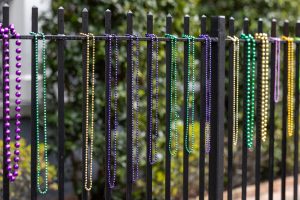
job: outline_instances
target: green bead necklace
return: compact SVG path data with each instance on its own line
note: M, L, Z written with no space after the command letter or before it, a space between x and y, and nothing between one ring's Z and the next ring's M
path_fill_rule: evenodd
M194 130L194 113L195 107L194 103L195 97L195 61L194 63L195 57L195 37L188 35L183 34L183 38L187 38L188 44L188 69L187 80L188 78L187 87L187 102L186 111L187 115L186 120L186 125L187 123L185 134L185 149L189 154L193 152L194 148L195 139ZM190 83L189 85L190 77L190 68L192 68L192 96L191 105L192 103L191 110L191 124L192 128L191 135L191 147L189 147L189 107L190 93L189 89Z
M256 42L254 38L251 34L241 34L241 39L244 39L246 43L247 52L246 53L246 102L246 114L245 112L246 118L246 125L247 145L248 149L253 149L253 145L254 123L255 101L255 82L256 76L255 78L256 64Z
M171 90L170 95L170 128L169 133L170 131L169 138L169 145L168 143L169 151L170 155L173 156L177 155L178 149L178 133L177 120L179 117L177 109L177 58L177 37L173 35L169 34L165 34L166 37L171 39L171 76L170 81L171 79L170 90ZM174 128L174 134L175 146L173 151L172 149L173 131L172 131ZM174 98L174 105L173 103L173 99ZM173 97L173 93L174 93L174 97Z
M46 45L45 36L42 32L37 33L31 32L30 34L34 36L35 50L35 54L36 76L36 126L37 148L37 188L39 193L42 194L46 194L48 190L48 155L47 134L47 107L46 100L47 102L46 96L47 98L46 77ZM40 180L41 172L40 143L39 117L39 92L38 87L39 89L38 78L39 74L38 59L38 36L42 36L42 77L43 75L42 83L43 87L42 91L43 101L43 121L44 143L44 152L45 172L45 176L43 180L45 186L44 189L41 189L41 185Z

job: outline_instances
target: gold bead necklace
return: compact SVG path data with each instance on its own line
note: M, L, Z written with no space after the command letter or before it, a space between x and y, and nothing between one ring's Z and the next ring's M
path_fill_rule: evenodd
M286 41L287 41L288 49L288 59L287 68L288 66L287 72L288 70L287 79L287 104L287 132L289 136L292 136L293 135L294 127L294 94L295 88L294 81L295 77L294 69L295 71L294 62L294 52L293 41L294 39L290 37L282 36L282 39Z
M268 114L269 94L269 44L268 37L266 33L256 33L254 38L260 42L261 42L259 46L260 53L261 57L261 61L260 65L261 65L259 73L260 73L260 82L261 88L259 96L260 100L260 114L259 112L260 122L261 138L263 142L265 142L267 137Z
M85 140L85 181L84 179L85 185L85 190L89 192L92 188L92 175L93 167L92 169L93 159L93 150L94 128L94 89L95 77L94 73L95 65L95 38L93 34L91 33L86 34L82 33L80 33L81 35L86 36L87 40L86 45L86 119ZM92 63L91 68L92 66L91 77L91 115L90 136L90 148L89 145L89 115L90 111L89 104L89 75L90 55L89 57L90 49L90 41L89 43L90 37L92 40ZM90 162L88 162L88 158L90 157ZM90 156L87 154L89 154L89 148L90 150ZM88 169L89 167L89 171L88 173Z

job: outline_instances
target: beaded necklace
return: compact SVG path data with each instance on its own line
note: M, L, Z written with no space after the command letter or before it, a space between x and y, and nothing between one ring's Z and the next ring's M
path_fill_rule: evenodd
M268 115L269 95L269 45L269 41L268 37L266 33L256 33L254 38L262 43L259 45L261 53L261 59L260 78L261 88L260 95L259 100L260 98L260 120L261 138L264 143L266 140L267 135Z
M21 69L21 48L18 46L21 46L20 35L21 34L17 33L13 24L10 24L9 27L4 27L0 22L0 34L2 35L3 47L3 73L4 87L3 89L4 97L3 101L5 101L4 108L5 112L5 116L3 116L4 120L5 134L5 139L4 143L6 151L4 158L6 163L7 177L10 182L14 182L18 175L18 171L19 167L18 163L20 159L20 144L19 140L21 139L20 133L21 135L21 105L20 107L21 101L21 91L20 93L21 87L21 77L20 79L21 72L20 67ZM16 113L15 116L16 120L15 125L16 125L15 132L15 141L14 160L13 158L14 163L12 168L11 152L11 148L10 144L11 140L10 121L10 76L10 67L9 63L10 59L9 48L9 35L11 34L13 38L17 39L15 43L16 44L16 48L15 52L17 53L16 60L17 61L15 75L16 73L16 84L15 91L16 89L15 98L16 96L15 105L16 103L15 109Z
M227 38L231 40L233 43L233 105L232 110L233 116L233 120L232 124L233 128L233 145L235 146L237 145L238 137L238 130L239 124L238 126L239 118L238 106L239 98L239 61L239 38L235 36L231 37L232 36L227 36Z
M151 39L151 59L152 57L151 66L151 78L150 91L149 95L151 96L150 111L151 109L150 116L150 127L149 134L150 132L149 139L150 141L149 158L148 158L151 165L155 164L157 162L158 158L157 150L158 130L158 77L158 57L159 51L158 53L159 46L159 42L157 36L154 34L146 34L146 37L150 37ZM152 117L153 99L153 95L152 97L153 89L153 66L154 58L153 60L154 54L154 41L156 42L155 55L156 62L155 63L155 111L155 125L154 144L154 158L153 160L152 149Z
M170 155L173 156L177 155L178 149L178 133L177 120L179 116L178 114L177 107L177 37L173 35L169 34L165 34L166 37L171 39L171 70L170 77L171 75L170 82L170 86L171 90L170 95L170 128L169 133L170 131L169 140L169 145L168 143L169 151ZM174 149L173 151L172 149L173 131L172 131L174 128L174 138L175 142ZM174 94L174 106L173 103L173 92Z
M84 182L85 190L89 192L92 188L92 175L93 169L92 167L93 163L94 129L94 111L95 91L94 87L95 83L95 72L94 74L95 68L95 38L93 34L91 33L86 34L84 33L79 33L82 35L86 37L86 57L87 55L86 62L86 117L85 144L85 178ZM92 66L91 75L91 115L90 117L89 96L89 88L90 80L89 82L90 77L89 75L90 71L89 66L90 68L90 39L92 39L92 63L91 68ZM88 121L91 116L91 122ZM90 140L90 148L89 145L89 138ZM89 160L90 158L90 163L88 162ZM89 154L90 151L90 156Z
M271 36L270 40L275 42L275 59L274 68L275 72L274 93L274 102L277 103L279 102L280 90L280 45L281 43L280 38L272 37Z
M126 35L130 37L131 45L131 58L132 56L131 67L132 71L131 72L132 84L131 82L132 88L131 87L132 95L132 101L133 103L132 108L132 112L134 116L132 118L132 129L134 133L135 131L135 143L133 139L132 142L132 172L133 182L137 182L136 181L139 177L139 122L138 118L139 112L139 64L139 37L136 35L132 35L128 34ZM134 62L134 50L133 48L134 44L133 42L135 39L135 65ZM135 152L135 159L134 156L134 142L135 144ZM134 92L134 79L135 81L135 95ZM134 100L136 101L134 107ZM135 74L135 79L134 76L134 72Z
M288 49L288 61L287 72L288 70L287 79L287 86L288 90L287 99L287 116L287 131L289 136L291 136L293 135L294 127L294 93L295 89L294 84L294 67L294 50L293 43L294 39L290 37L282 36L282 39L286 41L287 41Z
M109 184L110 189L113 189L115 186L116 179L117 163L116 159L117 155L117 140L118 118L118 88L117 90L118 82L118 56L119 52L118 47L118 37L114 34L110 34L112 35L108 35L109 44L109 64L108 62L109 68L109 82L107 83L109 86L109 94L111 93L111 88L112 88L111 84L112 80L112 47L112 40L114 37L115 45L115 67L114 88L114 121L113 142L113 154L114 159L113 163L113 171L112 180L111 177L111 95L109 95L108 99L108 133L107 131L108 137L108 144L107 167L108 173L107 171Z
M195 61L194 63L195 57L195 37L188 35L183 34L183 38L187 38L188 44L188 61L187 80L188 78L187 87L187 104L186 111L187 115L186 120L186 125L187 123L185 134L185 149L189 154L193 152L194 148L195 139L194 130L194 116L195 106L194 102L195 96ZM192 103L191 110L191 124L192 128L191 139L191 147L189 147L189 105L190 93L189 89L190 73L190 68L192 68L192 100L191 105Z
M256 64L256 42L252 35L250 34L241 34L241 38L245 40L247 49L246 54L246 85L246 114L245 112L246 118L246 125L247 145L248 149L252 149L253 147L254 122L255 100L255 82L256 76L255 78Z
M211 71L212 73L211 64L211 39L208 35L204 34L202 34L198 37L201 39L204 39L205 41L205 67L206 65L205 72L206 79L205 81L206 85L205 100L205 125L205 152L208 153L209 153L211 148L210 144L211 130Z
M42 33L38 33L30 32L30 34L34 36L35 53L36 77L36 111L36 126L37 148L37 188L39 193L42 194L46 194L48 190L48 159L47 128L47 100L46 69L46 46L45 35ZM38 49L38 36L42 36L42 85L43 113L43 123L44 143L45 175L45 181L44 179L45 185L44 191L43 189L42 191L40 181L41 173L41 167L40 148L41 150L40 143L40 134L39 123L40 119L39 110L39 92L38 90L39 86L39 82L38 75L39 77Z

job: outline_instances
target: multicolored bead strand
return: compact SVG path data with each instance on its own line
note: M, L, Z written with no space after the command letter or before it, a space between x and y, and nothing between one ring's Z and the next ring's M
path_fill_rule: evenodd
M232 125L233 129L233 145L236 146L237 144L238 138L239 118L239 113L238 109L239 103L239 64L240 66L239 59L239 38L235 36L227 36L227 38L231 40L233 44L233 89L233 105L232 109L233 117Z
M37 148L37 188L39 193L42 194L46 194L48 190L48 158L47 127L47 100L46 69L46 46L45 35L42 33L37 33L31 32L30 34L34 36L35 51L36 79L36 86L35 84L36 90L36 126ZM39 78L39 74L38 49L38 36L41 36L43 41L42 48L42 82L43 107L43 124L44 146L44 153L45 171L45 175L44 180L45 188L43 189L42 190L40 182L41 172L41 164L40 151L41 147L40 142L40 131L39 126L40 128L39 120L40 122L39 109L39 90L38 92L39 86L39 81L38 76Z
M206 79L205 81L206 85L205 100L205 152L208 153L210 152L211 147L210 143L211 131L211 75L212 71L211 66L211 37L210 39L209 35L203 34L199 36L200 39L204 39L205 41L205 64L206 62L205 75Z
M241 39L244 39L246 44L247 49L246 56L246 79L246 114L245 112L246 118L246 125L247 145L248 149L252 150L253 148L254 123L255 101L255 85L256 75L255 77L256 71L256 42L252 35L250 34L241 34Z
M260 87L261 85L260 92L260 97L259 95L260 103L260 122L261 138L263 142L265 142L267 137L268 114L269 98L269 46L269 39L266 33L256 33L255 35L255 39L260 42L259 47L261 58L260 77Z
M280 47L281 42L280 38L272 37L270 37L269 40L275 42L275 59L274 68L275 72L274 89L274 102L277 103L279 102L280 92Z
M108 136L108 144L107 167L108 172L107 172L109 183L108 183L111 190L115 187L116 178L117 166L117 140L118 118L118 67L118 56L119 52L118 41L118 37L114 34L110 34L112 35L107 35L108 37L109 45L108 43L109 49L109 73L108 71L109 77L109 82L107 83L109 86L109 90L111 94L111 90L112 86L111 87L112 79L112 54L113 49L112 44L112 39L114 39L115 43L115 67L114 88L114 118L113 149L113 153L114 153L113 157L114 159L112 180L111 177L111 95L109 95L108 102L108 128L107 132Z
M195 37L188 35L183 34L183 38L187 38L188 46L188 68L187 73L188 71L187 78L188 79L187 86L187 104L186 111L187 115L186 122L187 125L185 133L185 149L189 154L193 152L194 148L195 138L194 124L195 118L194 120L195 105L194 100L195 102ZM191 105L192 103L191 110L191 124L192 128L191 135L191 143L189 140L189 106L190 94L189 90L190 72L190 67L192 71L192 98ZM189 144L190 142L191 146L189 148Z
M154 40L156 44L155 53L155 58L156 62L155 67L155 93L155 123L154 144L154 158L153 160L152 149L152 120L148 123L150 123L150 127L149 134L150 132L149 139L150 141L149 158L148 158L151 165L155 164L156 163L158 159L157 150L158 130L158 83L158 56L159 42L157 36L154 34L146 34L146 37L150 37L151 39L151 55L152 60L151 65L151 80L153 79L153 72L154 52ZM149 92L150 91L149 95L151 95L151 100L150 109L152 112L153 107L152 99L153 87L153 82L151 81L150 88ZM152 119L152 113L151 111L150 117L151 120Z
M87 55L86 62L86 108L86 119L85 142L85 178L84 182L85 190L89 192L92 188L93 179L92 177L93 169L92 164L93 166L94 133L94 113L95 91L94 87L95 83L95 72L94 74L95 68L95 38L93 34L92 33L84 34L86 33L81 33L81 35L85 36L87 40L86 43L86 57ZM90 68L90 38L92 41L92 63L91 68L92 66L91 75L91 109L90 111L89 102L89 94L90 96L89 89L89 83L90 77L89 75L90 71L89 66ZM91 121L89 124L89 118L91 117ZM89 138L90 140L90 148L89 145ZM88 161L90 158L90 164ZM90 152L90 157L89 155ZM90 115L91 112L91 116Z
M3 77L4 85L3 92L5 93L3 101L5 101L4 106L5 114L4 119L5 135L5 139L4 143L6 151L4 158L6 162L7 177L10 182L14 182L18 175L20 156L20 152L19 147L20 149L21 129L21 98L20 100L21 94L21 84L20 86L21 80L21 69L20 71L21 65L21 50L20 45L21 47L20 34L17 33L13 24L10 24L9 27L4 27L0 22L0 33L2 37L3 45L4 46L3 51L4 58L3 59ZM14 163L12 168L11 152L11 148L10 144L11 140L10 121L11 120L10 115L10 67L9 63L10 59L9 48L9 35L11 35L13 39L17 39L15 43L17 47L15 51L18 54L15 58L17 62L16 65L16 72L15 70L16 77L15 82L16 80L16 85L15 90L16 88L15 98L16 96L15 105L16 103L15 112L16 110L15 116L16 120L15 125L16 125L15 132L15 141L14 160L13 158Z
M294 39L290 37L282 36L282 39L286 41L288 46L288 61L287 72L288 70L287 79L287 116L287 132L289 136L292 136L294 131L294 100L295 88L294 84L295 74L295 65L294 52L294 48L293 43Z
M171 92L170 93L170 126L169 145L168 143L169 151L170 155L173 156L177 155L178 149L178 132L177 121L179 117L179 116L177 108L177 37L173 35L169 34L164 35L171 40L171 73L170 83L171 81L170 88ZM173 128L174 130L174 139L175 141L174 150L172 150L173 136ZM174 94L174 100L173 97L173 92Z
M125 35L130 37L131 45L131 58L132 56L131 65L131 70L132 68L131 74L132 84L131 82L132 88L131 87L132 95L132 103L133 101L132 110L133 115L132 120L132 126L133 134L135 131L135 142L133 138L132 141L132 181L135 182L139 177L139 122L138 118L139 114L139 38L137 35L133 35L127 34L128 35ZM134 39L135 41L135 65L134 62ZM135 144L135 159L134 156L134 142ZM135 95L134 92L134 79L135 81ZM134 76L135 73L135 78Z

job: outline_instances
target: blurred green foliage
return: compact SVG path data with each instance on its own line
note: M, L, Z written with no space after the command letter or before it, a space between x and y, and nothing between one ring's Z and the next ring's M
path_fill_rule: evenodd
M165 18L169 12L173 17L173 32L178 35L182 35L183 27L183 18L187 13L191 18L191 34L196 35L200 34L200 16L226 15L227 19L231 16L235 17L237 34L240 33L244 16L251 19L251 32L255 33L257 26L256 19L263 17L265 29L269 32L271 18L278 18L281 26L284 19L288 19L292 22L291 27L292 31L300 6L297 0L208 0L204 1L198 0L129 0L125 1L119 0L53 0L51 6L51 12L44 13L40 19L43 33L57 33L57 9L62 5L65 10L65 33L78 35L81 31L81 11L87 7L89 11L89 31L98 35L104 34L104 11L109 8L112 12L112 32L123 36L126 31L126 14L130 9L134 15L134 32L142 36L146 31L146 13L151 12L154 16L154 33L162 37L165 32ZM81 191L81 163L78 152L82 145L82 115L81 111L82 105L82 41L66 41L65 58L65 96L66 100L65 107L66 155L71 161L72 168L67 180L72 182L75 193L80 197ZM104 42L96 42L96 70L95 133L95 148L94 161L99 165L92 192L93 199L103 199L104 191L104 154L105 150L104 129L104 112L105 104L104 91ZM118 135L118 162L117 185L112 199L125 199L126 163L126 61L126 43L121 41L119 58L120 62L119 84L118 88L119 94L119 104L118 111L120 125ZM164 189L164 153L165 141L164 137L165 129L165 63L164 43L160 45L159 59L160 63L159 74L159 125L160 137L159 142L160 162L153 167L153 190L154 199L163 199ZM140 84L141 108L139 116L142 142L141 149L141 178L134 186L134 199L145 199L145 146L144 142L146 127L146 61L145 57L146 53L145 43L142 43L140 61ZM56 101L49 106L49 122L53 130L51 137L54 141L57 122L57 77L56 44L54 40L48 43L47 59L49 69L48 84L49 98ZM182 150L172 161L172 193L173 199L180 199L182 182ZM281 104L278 104L276 115L275 171L278 176L279 170L281 153L280 149L281 145ZM197 196L198 180L198 154L193 154L191 158L190 177L190 193L191 197ZM235 170L234 183L237 187L240 183L241 149L240 144L235 151ZM266 180L268 173L268 143L263 143L262 148L262 178ZM179 83L180 87L178 104L182 106L182 64L183 56L180 52L178 60L179 72ZM254 153L249 154L249 183L253 182L254 164ZM288 156L288 172L291 173L292 156ZM199 116L199 93L196 97L197 107L196 112ZM288 145L288 155L293 151L293 145ZM197 48L196 64L199 63L199 53ZM182 52L183 45L179 44L178 51ZM197 133L196 134L196 144L200 141ZM57 146L53 145L52 150L57 151ZM225 166L227 160L225 147ZM182 125L180 135L182 140ZM288 142L293 142L290 137ZM55 143L49 141L50 145ZM200 73L197 68L196 73Z

